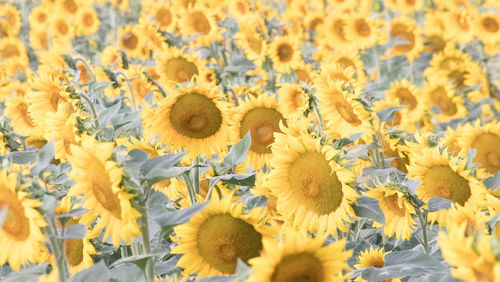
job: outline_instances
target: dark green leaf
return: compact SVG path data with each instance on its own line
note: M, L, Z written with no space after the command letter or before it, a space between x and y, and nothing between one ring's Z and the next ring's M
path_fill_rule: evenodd
M12 162L18 164L27 164L31 162L35 162L37 160L37 156L35 152L31 151L17 151L13 152L10 152L8 155Z
M376 113L380 121L386 122L391 121L394 119L395 113L396 112L406 107L407 106L396 106L394 107L387 107Z
M444 209L448 209L451 207L452 201L445 198L439 197L435 197L428 200L428 209L431 213L432 212Z
M246 186L253 187L255 184L256 176L255 172L250 174L231 174L208 178L210 182L210 188L214 185L219 181L221 181L225 183L230 184L242 186Z
M373 199L365 196L363 196L357 199L357 205L353 205L353 209L358 217L367 218L371 219L380 223L384 223L385 221L385 217L381 209L380 210L379 202L377 199Z
M489 190L494 190L500 187L500 172L497 172L494 176L486 178L483 182L486 188L491 189Z
M187 154L187 152L182 152L184 153L172 154L166 155L147 160L142 165L140 170L142 174L146 177L147 177L151 176L154 172L155 171L159 169L167 169L174 166L177 163L181 160L181 158Z
M187 171L191 169L191 167L170 167L172 168L164 169L158 169L153 172L146 178L145 178L150 185L157 183L166 179L178 176Z
M500 213L498 213L486 222L487 227L489 228L490 232L492 232L494 231L496 226L500 220Z
M65 54L61 54L61 56L66 64L73 70L78 70L78 69L75 62L74 61L71 56Z
M71 281L74 282L100 281L107 281L112 278L110 272L110 271L106 266L103 260L100 261L100 262L88 268L77 273L72 277Z
M249 149L251 145L251 139L250 130L241 140L232 147L230 152L228 153L224 159L224 162L230 166L233 167L241 163L246 159L248 152Z
M157 213L151 215L154 220L162 227L171 227L188 222L191 217L195 214L204 209L208 202L201 203L197 203L184 209L172 211L165 210L163 213Z
M64 239L81 239L85 237L86 233L86 225L82 224L72 224L74 225L67 226L65 229L65 231L62 237Z

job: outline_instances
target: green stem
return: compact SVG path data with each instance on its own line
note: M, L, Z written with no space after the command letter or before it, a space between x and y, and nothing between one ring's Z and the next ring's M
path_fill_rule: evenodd
M424 215L420 210L418 213L418 216L420 223L422 231L423 241L423 245L426 253L428 254L429 252L428 242L427 231L427 218L426 214Z
M311 94L310 99L313 99L314 103L314 109L316 114L318 118L320 129L320 131L323 131L325 127L325 125L321 114L319 110L317 101L315 100L314 99L314 95L313 97Z
M46 218L48 225L47 229L49 233L47 237L48 237L52 252L55 257L56 261L57 268L59 280L61 282L65 282L69 276L68 274L68 270L65 252L64 249L64 244L62 244L57 237L57 229L55 225L54 218L52 215L50 218ZM61 241L64 242L64 239Z
M75 60L73 61L78 62L78 61L82 62L82 63L86 69L90 76L92 81L96 81L96 77L95 76L91 70L89 66L85 60L81 58L77 57L73 59Z
M78 94L83 98L84 98L89 106L90 110L94 120L95 129L97 130L99 127L99 123L96 110L94 105L91 99L82 91L77 91Z
M196 157L195 164L194 181L194 192L197 194L201 193L200 192L200 185L199 168L199 157Z
M129 89L131 101L132 103L132 107L135 112L136 110L136 105L135 98L132 85L131 85L130 81L125 74L121 71L117 71L116 74L117 76L121 75L125 80L127 83Z
M190 198L191 203L194 205L196 202L195 194L193 186L193 183L192 183L190 178L188 172L185 173L181 175L186 183L188 189L188 193Z
M147 214L147 207L144 207L143 212L143 216L141 220L141 231L142 233L144 250L145 254L151 254L150 240L149 235L148 217ZM148 258L144 272L146 281L153 281L154 277L153 270L153 263L152 258Z

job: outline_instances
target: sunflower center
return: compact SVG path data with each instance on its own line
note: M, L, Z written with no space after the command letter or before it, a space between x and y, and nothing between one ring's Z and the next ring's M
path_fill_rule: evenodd
M492 17L487 17L482 20L482 24L483 26L488 32L495 33L500 29L500 26L496 19Z
M409 110L414 110L416 107L418 102L417 101L417 100L407 88L399 88L396 92L396 96L397 96L401 105L405 105L409 107Z
M68 34L69 30L69 26L67 25L65 21L61 20L59 20L56 25L57 30L59 34L64 35Z
M18 105L17 108L21 117L26 124L30 127L34 127L33 121L32 120L28 113L28 106L24 103L22 103Z
M240 137L243 137L250 129L251 135L251 143L250 150L257 153L263 154L267 154L271 153L270 145L274 142L274 132L281 132L279 128L279 123L283 118L282 114L274 108L258 107L247 112L242 119L240 129Z
M352 108L347 102L343 101L339 101L335 103L335 107L340 116L347 122L354 126L357 126L361 124L361 122L355 114Z
M471 195L471 190L469 186L469 182L450 167L445 165L437 165L428 169L424 177L423 184L419 189L423 189L428 198L441 197L448 199L463 206Z
M271 280L273 282L320 282L325 280L323 273L323 266L321 262L314 254L303 252L284 256L276 266L272 275Z
M202 139L212 136L218 132L222 124L223 119L222 114L215 102L208 97L199 93L193 92L182 95L176 99L178 100L172 105L169 118L174 129L180 134L191 138Z
M164 7L162 7L157 11L156 15L156 19L160 24L161 27L165 27L170 25L172 21L172 15L169 9Z
M9 194L1 195L0 202L0 209L3 209L6 205L8 209L7 215L1 229L10 235L11 235L14 240L19 241L24 241L28 238L30 231L30 226L29 221L25 214L24 209L21 203L15 196Z
M20 51L16 45L12 44L7 44L4 48L0 50L0 58L7 58L16 57L20 56Z
M476 149L477 154L475 160L481 164L487 172L491 173L495 173L500 170L500 153L497 148L500 146L500 136L494 134L487 133L479 135L472 143L470 147Z
M344 57L340 57L342 58L339 58L336 62L339 64L344 66L345 67L351 67L355 68L355 66L351 59Z
M439 87L437 88L431 92L431 99L433 103L439 106L443 113L449 116L450 116L454 115L457 111L457 107L452 101L450 97L449 98L446 91L443 87Z
M465 87L465 76L468 72L467 71L453 70L448 75L449 78L453 80L458 88L462 88Z
M172 80L176 82L184 82L191 79L193 76L198 74L198 69L195 63L190 62L183 58L180 57L178 58L169 59L164 66L164 70L169 80Z
M76 266L80 264L83 260L83 243L82 239L66 239L64 243L65 243L65 252L68 259L68 264L71 266Z
M356 30L358 34L364 37L367 37L371 35L371 28L369 24L363 19L361 19L356 21L355 26Z
M75 2L74 0L65 0L62 5L64 9L68 12L72 14L76 13L77 9L78 11L78 6Z
M222 272L227 274L231 274L235 273L237 258L239 258L246 262L251 258L259 256L262 246L261 240L262 236L255 229L252 225L241 219L235 218L228 214L213 214L208 216L200 226L197 235L197 246L199 253L204 260L213 267Z
M401 52L403 53L408 52L413 49L414 44L415 40L415 35L411 32L408 31L406 26L404 25L398 24L391 28L391 38L399 37L402 40L407 41L410 43L396 45L395 47L394 47L396 51Z
M199 12L194 12L196 13L191 14L191 17L192 25L195 31L200 33L203 34L207 34L209 33L211 28L208 20L203 13Z
M42 13L37 14L37 21L41 23L42 23L46 22L47 18L47 14L46 14L42 12Z
M389 211L399 217L405 217L405 215L406 209L399 204L399 199L398 195L395 194L384 197L382 200L383 204L381 206L385 207Z
M333 32L336 36L339 39L344 42L346 42L347 41L344 34L344 29L345 21L341 19L337 20L333 23Z
M295 72L297 76L297 81L302 81L306 82L311 81L311 79L308 72L304 70L300 69L296 69Z
M302 91L297 90L293 90L292 95L292 100L291 98L293 109L296 110L300 107L302 107L306 102L305 96Z
M314 152L306 152L298 156L291 164L288 173L288 181L293 194L300 204L320 215L328 214L337 209L341 204L343 198L342 185L336 174L331 168L329 163L321 153L312 151Z
M101 205L103 208L110 212L113 216L117 218L121 218L121 208L120 201L115 194L111 191L111 184L108 179L104 178L98 178L95 176L91 183L91 189L93 194L96 199Z
M292 46L291 46L287 43L283 43L278 46L277 51L279 59L282 62L287 62L292 60L294 52Z
M133 33L131 32L127 32L122 38L122 43L125 48L132 50L136 49L139 41L138 37Z
M94 22L94 18L92 13L86 13L83 17L83 22L85 26L89 27L93 26Z
M247 42L249 46L254 52L254 53L259 54L261 53L262 49L263 42L261 38L257 37L259 36L257 35L250 34L246 36Z

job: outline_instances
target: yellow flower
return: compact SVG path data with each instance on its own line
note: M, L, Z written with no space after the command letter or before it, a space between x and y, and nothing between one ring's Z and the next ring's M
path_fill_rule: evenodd
M199 67L197 67L202 65L195 56L190 54L186 53L182 50L172 47L160 53L161 58L157 66L157 71L161 76L162 81L165 85L169 85L169 82L174 81L172 82L181 83L186 82L192 80L194 76L199 74Z
M362 50L369 48L373 46L377 43L379 35L379 30L377 30L377 25L375 24L375 20L362 14L354 14L349 16L349 19L344 29L345 38L349 41L352 41L355 48Z
M71 155L71 145L75 145L78 144L79 137L77 136L76 119L77 114L72 112L68 105L60 102L57 112L53 113L51 112L47 113L47 117L45 139L49 141L54 140L55 158L65 162L68 155Z
M475 24L476 32L477 36L483 43L488 44L495 44L499 42L500 28L500 16L495 13L489 12L487 13L482 13L477 16Z
M271 43L268 48L268 53L273 62L273 67L279 72L286 73L290 71L290 69L295 67L302 62L301 51L298 38L294 36L288 35L290 36L276 36Z
M163 1L161 2L149 0L142 3L141 17L153 22L162 30L171 32L175 29L177 22L177 16L176 9L167 1Z
M0 172L0 211L7 207L7 215L0 230L0 244L4 249L0 254L0 266L9 261L10 267L14 270L18 271L21 266L42 261L43 257L42 253L48 252L44 246L45 238L40 228L46 226L46 224L41 214L35 208L40 207L42 202L28 198L28 194L16 186L17 180L17 175L13 174L9 174L4 170Z
M14 37L18 35L21 27L21 20L20 13L15 6L5 4L0 5L0 38L9 37Z
M442 197L452 201L455 204L462 206L466 204L470 204L479 207L484 206L486 190L482 183L477 180L466 167L467 160L463 160L456 157L451 157L447 151L440 152L439 148L423 148L423 149L411 151L407 177L419 181L423 184L417 188L416 195L425 202L434 197ZM432 222L437 221L441 227L447 223L448 208L434 212L429 213L429 220Z
M176 266L183 267L186 275L196 274L197 278L222 275L231 275L235 273L236 269L237 257L246 262L252 258L259 256L262 249L262 241L265 237L275 235L272 230L260 223L260 212L256 209L243 213L244 207L243 203L234 203L232 195L228 195L220 200L216 197L212 197L212 202L207 205L204 210L195 214L187 223L174 227L176 245L170 253L182 255Z
M142 57L141 50L144 46L144 37L140 31L136 28L129 26L123 28L119 28L118 32L119 36L120 48L125 50L125 51L129 57Z
M64 46L68 45L71 40L74 36L74 30L75 26L70 23L67 15L63 14L57 14L52 16L50 21L51 23L50 29L51 33L52 42L59 46Z
M439 114L434 114L438 122L448 122L454 119L462 118L467 115L467 110L464 104L464 100L461 96L456 95L452 85L444 78L437 78L432 80L425 83L424 92L427 108L430 109L434 104L439 108L440 112Z
M211 11L204 8L200 5L196 5L188 9L188 11L181 13L181 17L182 25L180 25L181 30L183 35L192 36L198 34L194 42L198 45L208 45L212 42L219 39L220 35L219 34L218 27L215 19L216 15Z
M100 22L97 16L96 12L92 6L86 6L79 9L76 16L76 20L77 22L75 31L77 35L84 35L82 36L94 34L98 30L100 26Z
M323 247L327 235L322 233L318 234L314 239L300 231L288 230L281 237L279 242L273 239L263 240L264 246L262 256L249 260L254 272L248 279L249 282L290 281L314 281L320 282L341 281L343 277L342 271L347 270L348 266L346 262L352 254L352 250L344 251L345 239L337 241Z
M288 118L299 117L303 115L304 111L308 108L309 104L308 102L309 100L308 95L304 91L298 84L287 83L282 85L278 91L278 106L283 115Z
M254 167L254 169L261 169L269 160L272 155L270 145L275 141L273 134L276 132L280 132L279 123L285 121L283 115L279 110L278 105L274 96L269 96L264 94L254 98L250 95L248 99L235 108L235 112L234 121L236 125L235 129L240 139L250 130L251 138L251 144L246 162Z
M378 185L374 188L370 188L366 193L367 196L379 200L379 205L385 216L384 230L384 234L389 237L395 236L400 240L407 240L411 237L412 231L416 224L416 223L413 217L416 213L415 209L406 198L403 192L401 192L396 186L390 185L378 186Z
M68 193L70 195L81 197L85 200L82 206L89 211L81 217L82 222L90 225L96 217L100 217L93 229L98 230L105 229L104 240L111 235L113 244L117 248L120 244L120 239L130 243L131 239L139 235L140 233L136 220L141 214L132 207L130 200L135 195L125 192L121 186L123 168L119 168L115 162L108 160L113 152L113 143L100 143L90 136L86 136L82 141L82 146L71 145L71 155L67 156L68 160L72 167L70 177L77 182Z
M261 36L257 31L257 27L252 24L253 18L249 18L247 19L243 19L239 25L240 30L235 36L238 43L245 52L247 58L254 61L257 66L261 65L265 58L265 54L267 47L266 41Z
M399 41L400 40L408 41L408 43L399 44L389 49L392 56L396 56L405 55L409 61L414 61L414 59L419 57L419 53L423 50L423 44L422 40L420 36L421 32L419 28L416 26L415 22L409 19L402 17L391 20L390 25L390 38L394 38L399 37Z
M270 162L272 169L269 176L268 184L274 194L278 198L277 209L279 213L286 217L293 217L293 225L313 231L326 231L335 234L337 228L343 231L348 230L344 222L351 222L350 217L355 215L350 204L355 202L359 196L349 185L355 178L355 174L344 168L332 159L338 152L331 147L320 145L319 140L306 135L298 137L275 133L275 141L272 146L273 157Z
M227 149L227 141L231 139L231 131L229 127L230 121L230 105L226 102L221 100L221 95L215 85L211 84L199 84L196 88L192 82L189 86L179 85L171 90L169 95L158 103L158 107L151 109L151 115L143 114L143 123L146 128L155 132L161 137L162 142L175 150L179 149L183 146L186 151L191 151L190 156L195 157L202 153L210 157L212 153L220 152Z
M386 252L381 248L377 248L375 249L371 246L370 248L360 252L360 254L357 259L359 263L353 266L357 269L360 269L372 267L379 268L383 268L385 265L385 255L391 252ZM388 280L384 280L384 282L397 282L402 281L399 279L390 279ZM355 279L355 281L366 281L360 276Z

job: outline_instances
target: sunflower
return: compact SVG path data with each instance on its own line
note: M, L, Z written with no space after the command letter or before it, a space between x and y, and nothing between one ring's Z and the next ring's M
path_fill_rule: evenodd
M358 82L354 78L356 74L355 69L350 66L344 66L347 62L344 60L340 60L340 63L333 63L330 61L336 58L334 56L331 60L325 59L321 65L321 69L313 74L313 81L317 88L323 87L327 87L329 81L338 81L343 87L348 81L350 85L358 86Z
M10 123L13 127L16 132L24 136L28 136L32 135L36 132L41 131L39 127L35 126L35 122L28 112L28 108L29 104L26 98L22 96L18 95L14 95L11 99L6 99L6 104L5 115L10 119Z
M28 61L27 51L25 47L23 42L19 39L15 37L10 37L6 38L1 38L0 41L0 59L6 59L10 60L18 58L27 63Z
M196 5L188 9L189 10L181 14L181 18L182 24L180 25L181 31L183 35L191 36L198 35L194 42L198 45L210 45L211 42L218 40L220 36L219 34L218 27L216 21L216 14L204 8L200 5Z
M319 43L326 44L329 49L341 50L346 51L351 47L352 42L347 38L345 34L345 30L346 26L349 21L348 16L337 11L333 13L329 14L324 25L319 29L319 33L316 39Z
M113 143L99 143L92 137L88 136L83 138L81 146L71 145L71 155L66 156L73 169L69 175L77 183L68 191L69 195L79 196L85 199L83 207L89 211L81 217L82 222L90 225L96 217L100 218L94 226L94 230L99 230L106 229L104 236L104 240L111 235L113 244L117 248L120 244L120 239L130 243L132 239L140 234L136 219L142 215L131 206L130 200L135 195L125 192L120 185L122 178L123 168L119 168L115 162L108 160L113 152Z
M44 243L46 239L41 230L46 224L42 216L36 209L43 204L40 201L29 198L27 193L21 188L17 187L17 174L8 174L4 169L0 173L0 209L7 208L7 214L4 222L0 229L0 245L6 248L0 254L0 265L6 264L7 260L12 269L18 271L22 265L39 262L44 257L40 254L47 252Z
M354 73L352 77L357 83L357 85L361 88L365 86L367 79L364 68L363 63L360 58L358 54L350 52L342 51L336 51L330 56L326 55L325 62L334 62L338 65L342 66L345 68L353 67Z
M128 69L125 72L131 84L135 98L136 103L139 104L142 102L147 95L155 90L155 88L153 85L144 74L144 70L142 66L138 65L130 65ZM127 87L127 92L131 91Z
M232 194L220 199L213 195L211 203L206 206L204 210L196 214L186 223L175 227L175 241L179 243L172 249L171 254L183 254L176 266L183 267L186 274L195 274L197 278L222 275L231 275L235 273L238 257L247 263L249 259L259 256L262 249L262 241L269 236L272 236L274 232L260 222L261 215L258 209L254 209L244 214L244 204L233 202Z
M467 54L457 49L452 45L448 45L443 51L439 53L434 55L429 63L430 65L424 72L424 76L429 80L433 79L436 76L448 76L452 70L460 68L464 66L470 66L473 61L471 57Z
M177 22L177 16L176 9L167 1L163 1L161 2L149 0L142 3L143 8L141 11L141 17L153 21L161 30L168 31L172 31L175 29Z
M305 15L304 23L306 30L313 31L316 33L319 31L324 24L326 19L325 16L325 12L321 10L317 10L315 11L308 11Z
M268 48L268 54L273 62L273 67L279 72L285 73L289 72L291 68L298 66L302 62L301 51L299 41L296 37L290 35L288 36L276 36L273 41Z
M49 22L49 11L46 6L42 5L41 5L32 9L29 16L29 21L31 29L30 33L31 33L33 29L44 29L48 26Z
M240 139L250 131L252 140L247 159L247 163L251 165L256 169L261 169L269 160L271 156L271 150L270 146L274 141L273 133L280 132L279 123L285 120L282 112L280 112L275 96L270 96L263 94L254 99L251 95L235 109L234 123L237 125L235 129Z
M325 230L334 234L337 228L343 231L347 230L345 223L351 221L350 216L354 217L354 213L350 204L355 202L359 195L349 186L353 181L355 177L354 173L344 168L332 159L338 152L329 146L322 146L319 139L314 140L311 136L305 135L297 137L276 133L272 149L273 156L270 162L272 169L270 173L268 183L274 195L278 198L277 209L280 214L287 217L294 215L293 225L313 231L317 230L321 232Z
M422 183L417 190L416 195L425 202L434 197L442 197L452 201L455 204L462 206L466 204L470 204L476 206L480 206L484 204L484 200L486 189L471 173L466 167L467 160L451 156L446 150L441 152L436 146L435 148L428 148L412 151L410 155L410 163L407 176L409 178L417 180ZM429 213L429 220L432 222L437 221L442 226L446 224L449 209L445 209L435 212Z
M171 81L179 83L190 81L194 76L199 74L199 67L197 67L202 65L195 56L190 54L185 53L183 50L172 47L167 50L161 53L161 58L157 66L157 71L161 76L162 82L167 85Z
M462 224L455 228L451 229L446 232L441 231L438 238L438 242L441 248L443 258L452 266L451 272L454 277L466 281L476 282L483 281L500 281L500 263L495 257L493 251L494 247L491 244L496 241L494 236L489 235L482 233L471 236L466 233L467 224Z
M79 139L77 135L76 120L77 114L72 112L72 109L66 104L60 102L57 112L48 112L46 118L46 132L44 136L47 141L54 140L55 158L65 162L67 156L71 154L71 145L77 145Z
M349 268L346 262L352 254L352 250L343 251L346 243L345 239L337 241L325 246L323 245L327 237L327 234L319 234L313 238L299 231L287 230L285 234L278 243L275 239L263 240L263 251L260 257L254 258L249 261L255 272L248 279L249 282L288 281L306 281L325 282L341 280L345 276L341 273Z
M14 37L19 34L21 27L21 21L20 12L15 8L17 7L10 5L4 4L0 6L0 38L9 37Z
M265 40L257 31L259 30L254 26L248 22L252 22L252 18L247 20L243 20L239 25L240 30L235 36L239 45L245 52L246 57L251 60L255 62L256 65L261 65L265 58L265 53L267 49L267 45Z
M500 171L500 154L496 148L500 145L500 122L493 121L481 126L479 120L473 126L470 124L465 125L457 142L462 149L462 155L466 154L471 149L476 149L476 156L474 157L474 161L480 163L480 172L486 177L491 176Z
M369 126L370 114L366 111L355 93L352 93L352 88L343 88L341 82L329 80L328 82L317 85L318 90L316 95L319 100L319 107L321 108L325 122L325 132L332 135L333 138L338 138L347 137L360 132L365 132Z
M251 13L250 10L250 6L248 1L244 0L233 0L235 1L231 1L227 4L229 5L228 9L230 14L235 18L238 18L246 16Z
M124 50L128 56L133 57L141 57L141 49L144 45L144 37L141 33L139 29L129 26L123 28L119 28L118 32L119 36L119 40L120 48Z
M453 9L445 14L444 20L446 21L446 27L450 27L446 31L448 37L462 44L466 44L470 42L474 39L475 28L473 20L471 13L467 10L457 9Z
M36 91L28 93L27 97L26 97L29 104L28 110L35 124L35 125L44 127L46 123L45 119L48 112L57 112L59 103L62 102L69 103L70 101L69 94L66 92L65 87L59 79L57 73L50 73L49 71L40 73L38 77L33 78L29 85Z
M490 90L491 85L487 75L486 71L482 69L477 63L467 65L467 71L464 75L464 87L470 87L474 86L479 85L479 88L471 91L467 93L467 97L474 103L480 102L482 99L491 97Z
M456 154L460 152L461 148L458 142L459 138L463 134L464 130L462 125L460 123L455 130L450 127L448 127L444 133L444 135L439 141L441 146L445 147L451 154Z
M33 49L38 50L36 49L48 50L49 46L49 31L45 28L39 28L33 27L35 28L31 28L29 36L30 45Z
M386 91L386 97L383 99L386 101L393 101L394 103L399 102L393 106L405 106L407 107L399 111L401 113L398 117L400 118L400 122L401 126L406 129L406 125L410 131L415 129L415 123L421 119L425 112L426 108L425 102L422 98L422 90L417 88L405 79L399 81L391 82L390 89Z
M94 10L92 6L86 6L79 9L76 16L76 23L77 21L75 33L78 35L83 36L94 34L98 30L100 26L100 22L97 15L96 11Z
M344 28L344 32L346 40L354 42L357 49L363 50L369 48L373 46L377 43L379 35L379 31L375 23L375 20L368 17L362 14L354 14L349 16L347 23Z
M357 5L357 1L355 0L330 0L332 1L328 1L327 3L329 7L333 7L334 9L339 10L349 11L353 10L356 5Z
M250 190L252 194L259 196L265 196L267 199L267 203L265 207L266 215L266 221L279 226L283 224L285 219L281 216L277 210L277 197L272 193L271 189L268 184L268 173L262 173L258 172L256 175L256 179L255 186Z
M476 18L475 27L477 36L483 43L488 44L496 44L499 42L500 30L500 16L495 13L489 12L487 13L483 13L479 14Z
M452 85L444 78L438 78L426 82L424 89L424 93L427 106L430 108L435 105L440 109L440 113L434 115L438 122L448 122L454 119L462 118L467 115L467 110L464 104L464 100L461 96L456 95Z
M66 46L71 40L74 36L74 30L75 26L71 24L67 16L63 14L57 14L51 17L51 23L50 27L52 42L59 46Z
M69 17L74 16L78 11L80 6L77 0L56 0L58 8L64 13L65 13L64 16Z
M298 116L302 116L305 111L309 105L309 98L302 88L297 84L287 83L282 85L278 91L278 106L281 112L284 116L288 118L292 118Z
M424 45L423 52L433 53L437 53L443 51L448 43L447 35L446 37L444 33L435 30L426 31L425 34Z
M115 68L122 68L123 64L122 58L120 52L116 47L112 45L107 45L102 51L100 55L101 61L102 62L100 62L102 66L112 66L114 71Z
M408 43L399 44L389 49L388 51L392 56L396 56L405 55L410 62L421 55L419 54L423 49L423 44L422 40L420 36L421 32L419 28L416 26L415 22L411 20L406 18L401 17L394 19L390 22L390 38L394 38L399 37L400 41L401 40L407 41Z
M367 196L378 200L380 208L385 215L384 234L389 237L396 235L398 240L407 240L411 238L412 231L416 224L416 223L413 217L416 213L415 209L408 200L402 191L395 185L388 184L383 186L376 185L378 186L369 189L366 193Z
M160 101L157 108L151 109L152 113L152 121L143 115L143 119L145 119L144 126L155 130L160 136L163 143L173 147L174 151L184 146L184 150L191 151L191 156L196 156L202 153L209 157L213 153L220 152L226 148L227 140L231 140L229 124L231 123L229 114L230 106L228 103L221 100L222 96L215 85L211 84L199 84L196 88L192 82L189 86L177 85L166 98Z
M353 265L357 269L362 269L372 267L379 268L383 268L385 265L385 255L391 252L384 252L383 248L378 248L374 249L372 246L370 248L360 252L359 256L357 258L358 264ZM402 281L399 279L391 279L387 280L384 280L384 282L397 282ZM353 281L366 281L360 276Z

